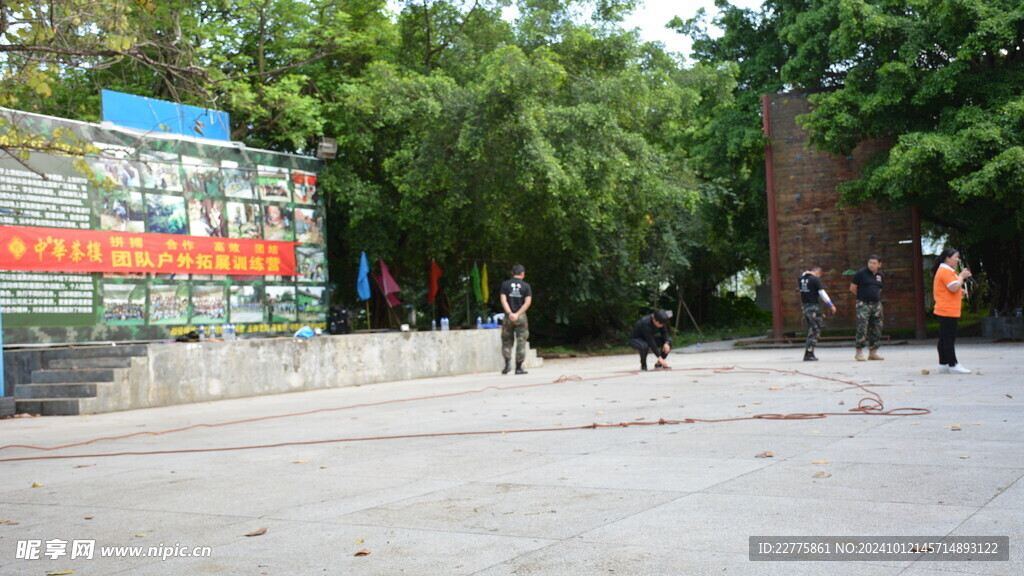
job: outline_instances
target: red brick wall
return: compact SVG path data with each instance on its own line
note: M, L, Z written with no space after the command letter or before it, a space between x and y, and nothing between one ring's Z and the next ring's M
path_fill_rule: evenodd
M881 256L885 282L883 294L885 329L911 329L915 328L914 252L921 244L912 235L910 210L888 211L869 204L853 208L840 208L836 185L857 177L861 168L874 153L888 146L887 142L871 141L863 143L849 157L839 157L807 148L807 133L797 126L796 117L811 110L806 98L797 94L780 94L768 96L766 113L772 151L769 157L772 180L769 184L769 202L774 191L776 237L771 239L778 252L778 274L771 279L781 287L781 310L773 305L773 315L781 315L783 330L803 331L803 327L797 283L800 274L814 263L823 266L822 283L838 308L838 316L828 318L829 329L850 329L855 327L855 297L849 290L851 276L843 275L844 271L862 269L869 253Z

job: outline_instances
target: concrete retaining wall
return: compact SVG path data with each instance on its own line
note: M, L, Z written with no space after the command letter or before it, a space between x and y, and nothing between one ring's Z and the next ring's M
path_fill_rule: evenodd
M499 330L461 330L446 332L397 332L316 337L311 339L285 338L215 342L152 344L147 357L133 358L131 368L119 370L114 383L103 385L95 398L81 399L81 413L95 413L270 394L498 370L503 366ZM543 362L531 353L525 366L538 367Z

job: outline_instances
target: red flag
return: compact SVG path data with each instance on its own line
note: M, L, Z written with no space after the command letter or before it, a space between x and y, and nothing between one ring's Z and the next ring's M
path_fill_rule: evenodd
M435 260L431 260L431 265L429 287L427 302L430 303L434 303L436 295L438 291L438 279L442 276L442 272Z

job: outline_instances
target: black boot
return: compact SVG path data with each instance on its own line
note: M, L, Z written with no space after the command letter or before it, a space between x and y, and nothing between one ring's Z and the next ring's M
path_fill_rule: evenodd
M813 350L806 350L805 353L803 360L806 361L818 361L818 359L815 355Z
M504 368L501 373L504 374L508 374L511 370L511 360L509 359L505 359L505 364Z
M519 375L528 373L527 371L523 369L522 364L522 362L517 362L516 365L515 374Z

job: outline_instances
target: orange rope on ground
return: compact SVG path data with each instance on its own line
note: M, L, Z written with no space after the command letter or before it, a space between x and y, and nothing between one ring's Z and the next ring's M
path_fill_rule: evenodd
M0 459L0 463L33 460L196 453L230 451L349 442L454 436L547 432L639 426L732 422L750 420L792 420L819 419L831 416L855 416L859 415L896 416L928 415L932 412L927 408L898 408L886 410L881 396L860 383L793 370L731 366L718 368L685 368L684 371L710 371L715 374L730 374L749 373L758 374L773 373L797 375L845 384L858 388L871 397L861 399L857 407L845 412L774 414L769 413L740 417L715 419L687 418L676 420L662 418L656 421L636 421L613 423L593 423L579 426L479 431L443 432L285 442L270 444L207 448L146 451L133 451L91 454L31 456ZM349 405L344 406L215 423L202 423L184 427L154 432L148 431L116 436L102 437L66 445L43 447L17 444L0 446L0 450L15 448L50 451L86 445L101 441L124 439L142 435L159 436L202 427L210 428L365 407L476 394L488 391L502 391L522 389L572 382L594 381L625 377L640 374L632 371L591 378L564 375L549 382L507 386L492 386L464 391Z

